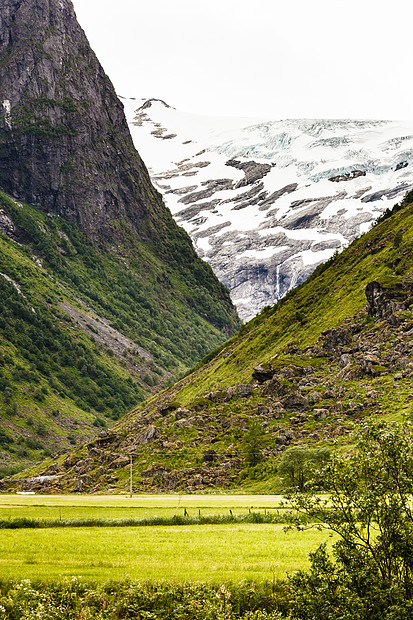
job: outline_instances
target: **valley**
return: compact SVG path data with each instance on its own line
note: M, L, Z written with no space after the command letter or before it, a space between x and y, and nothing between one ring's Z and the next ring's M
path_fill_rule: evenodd
M46 493L67 490L102 492L127 490L129 483L129 454L134 460L133 482L135 491L197 491L220 488L264 493L281 491L281 482L277 474L277 464L281 455L296 445L343 450L355 430L370 416L391 420L410 420L413 353L411 347L412 320L410 307L412 298L411 272L411 194L387 215L371 231L355 241L343 252L315 270L312 276L273 307L264 311L184 378L125 416L110 430L101 433L100 437L70 454L56 455L8 484L9 489L34 490Z
M13 620L405 620L413 615L413 222L413 127L412 122L346 119L219 119L180 112L161 99L120 99L78 23L71 0L0 0L0 619ZM156 24L152 24L154 45L162 46ZM146 50L140 68L150 59Z

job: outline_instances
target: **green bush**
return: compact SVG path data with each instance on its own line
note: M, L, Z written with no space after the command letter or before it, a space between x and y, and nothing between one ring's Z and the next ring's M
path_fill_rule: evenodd
M300 571L291 578L292 608L292 620L349 620L404 620L413 616L413 507L411 501L413 493L413 426L387 423L366 424L359 438L354 452L345 458L337 454L316 474L315 489L322 481L330 493L327 499L323 499L316 495L297 494L292 501L293 507L337 533L339 540L333 546L332 555L322 546L310 556L311 568L309 572Z

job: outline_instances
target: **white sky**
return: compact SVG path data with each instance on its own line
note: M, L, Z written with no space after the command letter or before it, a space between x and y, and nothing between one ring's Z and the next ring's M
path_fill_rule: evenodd
M93 48L120 95L127 97L161 98L178 109L201 114L262 117L275 119L300 117L413 119L413 63L412 28L413 6L409 0L394 2L377 0L225 0L73 0L78 18Z

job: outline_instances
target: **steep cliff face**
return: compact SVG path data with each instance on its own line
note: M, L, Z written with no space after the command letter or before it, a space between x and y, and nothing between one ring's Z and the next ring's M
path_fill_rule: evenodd
M133 145L123 111L112 85L92 50L83 31L78 23L70 0L0 0L0 187L14 196L79 223L91 238L114 238L117 230L125 224L144 238L162 234L154 218L169 219L161 200L151 184L145 167Z
M158 271L157 280L205 319L229 335L239 323L227 291L213 275L211 268L200 261L187 234L177 226L159 194L152 185L146 168L133 144L122 106L110 81L90 47L84 32L78 24L71 0L0 0L0 189L51 214L76 222L95 244L105 242L113 254L127 258L140 256L138 269L147 280L151 270ZM205 305L205 294L214 301ZM219 318L213 317L218 307Z

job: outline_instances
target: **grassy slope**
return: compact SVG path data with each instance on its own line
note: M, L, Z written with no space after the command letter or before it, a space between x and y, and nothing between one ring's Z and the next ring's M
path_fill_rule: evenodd
M365 286L374 279L384 284L413 278L413 213L411 204L405 204L404 208L378 224L369 232L353 242L350 247L315 270L305 283L288 293L284 299L274 306L265 310L241 329L222 349L212 360L200 364L197 370L173 389L174 394L182 405L187 405L195 398L201 394L251 380L252 371L257 364L267 362L283 347L290 343L296 343L302 348L314 344L325 330L336 327L344 320L356 314L366 306ZM394 238L399 238L402 234L401 243L395 248ZM399 261L396 270L392 267Z
M109 422L118 418L134 404L155 390L157 385L180 373L225 339L224 333L232 332L238 323L225 288L211 275L209 266L199 265L200 276L180 267L178 257L175 264L161 262L144 243L126 239L123 248L96 249L74 225L56 217L52 218L32 207L14 201L0 192L0 207L3 216L14 221L13 239L0 233L0 352L2 364L0 371L0 447L3 467L10 467L18 460L21 465L40 458L55 450L88 439ZM100 336L108 323L118 332L104 344ZM76 315L95 322L81 329L76 319ZM205 270L205 285L199 280ZM179 238L174 247L179 255Z
M361 311L366 307L365 286L374 279L384 284L411 281L413 265L413 215L410 195L393 213L342 253L317 269L309 279L275 306L265 310L222 347L215 355L211 355L184 379L131 412L116 424L113 432L100 442L84 446L73 454L40 465L33 473L62 473L55 490L73 489L78 476L84 476L84 489L111 490L128 488L129 466L118 467L115 460L121 455L134 453L134 486L142 490L187 490L192 492L213 487L238 487L259 492L274 492L280 489L276 476L277 457L287 445L306 443L318 445L346 445L348 434L366 415L381 413L394 420L410 414L410 376L399 377L398 359L391 360L392 350L401 360L409 343L404 333L411 328L412 316L410 311L404 312L405 327L392 329L386 321L375 321ZM340 379L339 355L333 356L318 346L321 333L344 322L352 329L364 349L380 349L387 362L374 376L364 375L351 379ZM287 393L297 392L315 402L300 421L294 407L287 406L276 396L266 395L263 386L254 385L251 395L246 398L236 393L237 385L250 383L255 365L269 361L281 373L286 369L306 367L311 369L310 379L303 381L297 376L287 379L280 376ZM263 457L257 465L251 457L251 447ZM210 449L216 451L213 459L205 462L204 455ZM286 433L292 434L281 446L277 437ZM154 432L149 440L139 439L148 429ZM225 390L217 398L208 394L217 390ZM316 418L317 410L324 411L322 419ZM227 391L235 387L235 394Z

